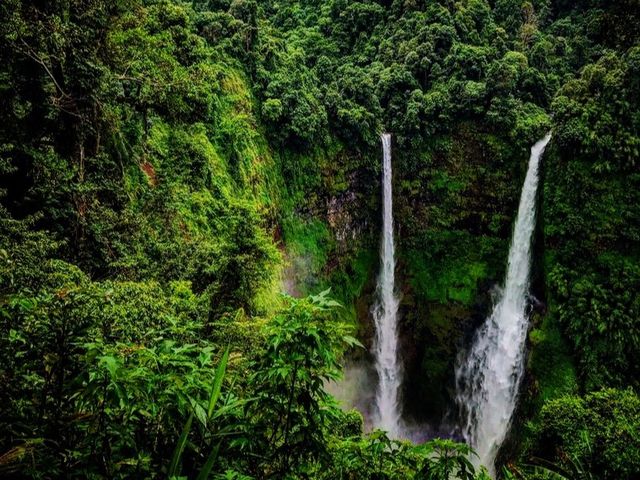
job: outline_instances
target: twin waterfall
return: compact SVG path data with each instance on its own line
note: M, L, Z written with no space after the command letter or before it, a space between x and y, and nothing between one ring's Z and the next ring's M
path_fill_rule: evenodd
M470 349L458 355L455 375L457 395L456 401L461 414L462 432L466 440L476 451L479 457L476 463L485 465L493 475L496 456L509 430L524 369L524 354L528 323L528 301L532 238L535 225L539 165L541 157L551 137L550 133L532 147L509 252L506 278L499 302L495 306L490 316L476 332ZM375 401L374 426L388 431L391 437L397 438L402 435L399 393L402 381L402 371L398 356L398 339L397 322L399 302L395 292L394 278L395 261L392 198L391 140L389 133L381 136L383 147L383 232L380 251L381 265L377 283L377 300L372 310L376 330L373 350L378 380Z
M551 137L550 133L532 147L527 173L522 191L508 259L507 275L501 297L490 316L475 334L470 351L459 356L456 371L457 402L462 414L462 427L465 438L478 454L477 463L485 465L493 476L496 455L509 430L524 369L524 353L528 324L527 302L529 290L532 236L535 225L538 172L540 159Z
M389 432L390 436L397 437L400 433L400 421L399 390L401 386L401 372L398 356L397 316L399 301L395 293L395 263L392 194L391 141L391 134L382 134L383 154L383 230L380 253L381 257L381 266L377 283L377 300L372 310L376 330L374 343L375 365L378 376L378 384L375 398L376 408L374 419L374 425Z

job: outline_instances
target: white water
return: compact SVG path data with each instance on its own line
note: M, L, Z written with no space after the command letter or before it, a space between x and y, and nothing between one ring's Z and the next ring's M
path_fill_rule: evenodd
M393 438L400 435L399 391L401 384L401 371L397 354L398 346L397 323L397 316L399 301L395 293L395 266L393 220L392 188L391 147L391 137L389 133L381 136L383 147L383 231L381 247L381 266L377 283L377 300L372 310L376 329L374 345L375 365L379 380L376 392L375 403L374 426L386 430Z
M456 370L457 402L462 415L462 432L466 440L476 451L479 457L474 463L485 465L491 474L495 475L495 457L509 430L524 369L524 348L528 328L527 297L529 292L532 236L535 224L539 161L551 137L550 133L532 147L528 169L522 191L508 259L507 276L500 300L495 306L491 315L475 334L471 349L459 357Z

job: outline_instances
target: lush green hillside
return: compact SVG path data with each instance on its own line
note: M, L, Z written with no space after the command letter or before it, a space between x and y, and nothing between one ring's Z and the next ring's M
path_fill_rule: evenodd
M455 355L491 307L490 289L503 278L511 231L530 145L551 128L554 136L544 162L534 260L533 294L545 305L534 312L525 382L512 437L503 448L504 479L578 478L633 479L640 469L640 405L637 394L640 358L640 10L637 0L604 1L520 0L295 0L117 0L5 0L0 6L0 464L0 476L11 478L425 478L484 478L465 461L466 447L447 440L417 446L389 440L382 432L363 435L361 414L341 411L322 386L339 376L344 359L367 360L373 331L370 312L378 267L380 168L379 132L393 132L395 209L407 415L436 427L452 413Z

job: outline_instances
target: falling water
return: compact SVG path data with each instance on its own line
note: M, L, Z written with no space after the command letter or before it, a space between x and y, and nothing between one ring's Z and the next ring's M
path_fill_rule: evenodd
M397 437L400 433L400 418L398 394L401 383L401 373L397 353L398 342L397 329L397 315L399 302L395 292L394 271L395 267L393 223L392 193L391 144L391 134L383 134L381 137L383 145L383 231L381 249L381 268L377 283L377 300L372 310L376 329L374 348L376 369L379 379L376 395L376 412L374 420L375 426L388 431L391 436Z
M507 276L500 300L495 306L491 315L475 334L471 348L468 352L459 356L456 371L457 400L462 416L463 435L478 454L477 463L485 465L494 475L494 464L497 453L509 429L524 368L524 349L528 326L527 303L531 258L531 243L535 222L539 161L551 137L550 133L532 147L528 169L521 195L518 212L509 253Z

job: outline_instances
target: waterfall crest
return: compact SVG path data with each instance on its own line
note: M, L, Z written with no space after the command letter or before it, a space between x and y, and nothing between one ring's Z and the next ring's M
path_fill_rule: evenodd
M372 310L376 330L374 344L375 365L378 376L378 383L375 400L376 404L376 411L374 417L374 425L387 431L393 437L397 437L400 433L400 419L399 397L398 393L401 385L401 371L398 359L398 351L397 316L399 301L395 292L395 265L392 188L391 145L391 135L386 133L381 135L383 147L383 231L380 252L380 270L377 282L377 299Z
M522 191L508 258L507 274L499 302L495 306L490 316L476 332L470 350L459 355L456 368L457 403L461 413L463 436L478 454L477 463L485 465L493 476L495 457L509 430L524 369L524 352L528 327L527 298L529 292L532 237L535 225L539 162L551 137L550 133L532 147L528 168Z

